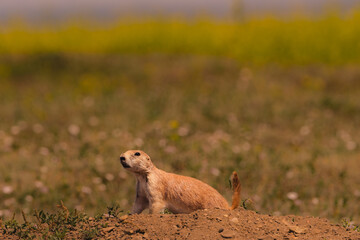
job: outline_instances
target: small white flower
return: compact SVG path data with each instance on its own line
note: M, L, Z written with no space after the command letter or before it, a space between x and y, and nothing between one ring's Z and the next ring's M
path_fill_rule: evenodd
M232 152L235 154L239 154L241 151L241 147L237 145L233 147L232 148Z
M310 127L308 126L304 126L302 127L301 127L300 131L300 135L305 136L309 135L311 131Z
M355 190L353 194L355 195L353 196L360 197L360 190Z
M81 189L82 192L86 194L91 194L92 193L92 189L91 188L87 186L83 186Z
M33 125L33 129L34 133L39 134L43 132L44 131L44 127L40 124L38 123Z
M19 134L21 130L20 127L15 125L16 126L12 126L10 131L12 131L10 132L14 135L18 135Z
M6 136L3 138L3 142L5 147L9 147L13 144L14 140L13 137L9 136Z
M45 147L42 147L39 149L39 153L44 156L47 156L49 153L49 149Z
M97 156L95 160L96 165L103 165L103 161L104 162L101 156Z
M302 201L298 199L297 198L294 202L296 206L300 206L302 203Z
M68 127L68 129L69 133L74 136L77 136L80 132L80 127L78 125L72 124Z
M32 202L33 201L33 197L30 195L26 195L25 199L27 203L28 202Z
M114 175L110 173L107 173L105 176L105 178L109 181L115 180L114 179Z
M346 146L347 150L351 151L355 149L357 145L355 142L350 140L351 141L347 141L346 144Z
M313 205L318 205L319 203L319 199L315 197L314 198L313 197L311 201Z
M170 153L175 153L177 150L178 149L174 146L167 146L164 150L165 152Z
M40 188L44 186L43 182L39 181L35 181L34 185L35 185L36 188Z
M344 142L352 140L351 139L351 137L349 133L344 130L340 130L337 134Z
M92 181L94 184L98 184L102 183L102 179L100 177L96 177L92 179Z
M161 147L165 147L167 143L167 140L165 139L160 139L159 142L159 146Z
M48 193L49 191L48 187L44 186L40 188L40 192L43 193Z
M2 192L5 194L11 194L13 191L14 190L12 186L7 185L2 188Z
M220 170L217 168L211 168L210 171L214 176L219 176L220 174Z
M296 200L298 197L298 193L294 192L291 192L287 193L287 198L291 200Z
M188 135L189 133L189 128L185 127L180 127L178 130L178 135L183 137Z
M10 210L4 209L2 210L0 210L0 217L7 217L11 215L11 214Z
M141 147L144 143L142 139L140 138L136 138L134 141L135 146L137 147Z

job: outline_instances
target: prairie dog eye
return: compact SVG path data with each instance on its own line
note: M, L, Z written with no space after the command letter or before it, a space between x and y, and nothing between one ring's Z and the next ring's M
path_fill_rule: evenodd
M135 155L136 156L140 156L141 154L139 152L135 152L134 156Z

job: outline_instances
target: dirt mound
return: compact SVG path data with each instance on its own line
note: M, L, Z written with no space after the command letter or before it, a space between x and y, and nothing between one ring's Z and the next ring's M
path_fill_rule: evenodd
M97 220L90 218L85 221L80 223L66 234L66 239L171 239L360 239L360 233L350 229L337 225L331 224L327 219L311 217L289 216L277 216L261 215L249 210L240 209L231 211L215 209L213 210L203 210L188 214L152 214L126 215L119 217L105 217ZM8 237L14 239L14 236L6 236L0 234L1 239Z
M276 217L272 216L258 214L252 211L241 209L233 211L223 210L210 210L198 211L191 214L154 214L156 215L145 214L125 216L118 218L112 218L104 219L100 222L94 221L90 222L90 226L95 227L101 225L106 227L101 229L99 236L111 239L121 238L126 239L221 239L225 238L248 239L293 239L297 238L304 239L360 239L360 233L332 224L326 219L310 217L288 216L280 216ZM69 237L81 237L78 230L69 234Z

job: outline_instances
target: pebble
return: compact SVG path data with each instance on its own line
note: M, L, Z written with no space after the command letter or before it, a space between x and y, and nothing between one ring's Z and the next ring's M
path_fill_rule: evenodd
M109 232L113 230L115 227L109 227L101 229L105 232Z
M124 215L118 218L120 219L118 220L122 221L126 220L128 217L128 215Z
M238 221L239 223L238 218L235 217L230 220L230 221L234 223L238 223Z
M235 237L235 232L230 230L225 230L221 232L220 235L224 238L231 238Z

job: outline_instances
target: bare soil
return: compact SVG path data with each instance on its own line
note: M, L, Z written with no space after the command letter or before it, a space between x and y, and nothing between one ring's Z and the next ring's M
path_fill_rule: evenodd
M287 216L273 216L258 214L256 212L247 210L241 208L236 210L222 210L218 209L197 211L190 214L146 214L126 215L119 217L104 217L98 221L91 217L87 223L78 224L76 228L68 232L65 239L176 239L284 239L360 239L360 232L334 224L325 218L295 216L291 215ZM17 239L13 236L5 236L0 233L0 239ZM91 230L96 232L96 236L89 234Z

